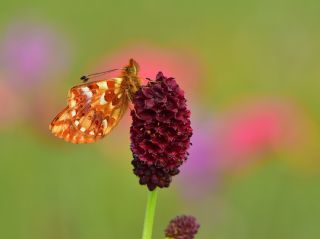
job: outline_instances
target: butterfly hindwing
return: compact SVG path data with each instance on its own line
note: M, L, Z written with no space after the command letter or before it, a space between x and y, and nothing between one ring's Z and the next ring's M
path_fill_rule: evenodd
M54 135L73 143L88 143L93 142L105 136L115 127L122 117L128 106L129 100L125 91L121 86L122 78L115 78L111 79L87 83L76 86L70 89L68 99L68 106L61 112L55 118L50 125L50 129Z
M74 143L88 143L93 142L102 137L98 135L93 136L89 135L88 135L84 132L80 131L76 128L74 127L73 120L70 113L70 109L71 108L67 107L62 111L60 112L52 122L49 127L49 128L54 135L60 138L62 138L66 141Z

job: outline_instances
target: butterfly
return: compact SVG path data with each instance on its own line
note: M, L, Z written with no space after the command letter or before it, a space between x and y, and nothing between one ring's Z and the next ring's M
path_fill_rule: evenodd
M116 78L87 82L89 79L114 70L97 73L81 77L84 83L71 88L68 93L68 104L53 120L49 126L49 130L56 136L70 142L77 144L94 142L109 134L111 131L119 122L128 108L130 102L134 95L141 88L141 80L138 75L139 69L138 63L131 58L128 65L121 69L121 75Z

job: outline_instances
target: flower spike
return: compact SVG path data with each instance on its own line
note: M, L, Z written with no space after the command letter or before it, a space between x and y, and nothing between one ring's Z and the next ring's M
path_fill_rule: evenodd
M179 168L187 158L188 154L187 151L190 145L190 139L192 135L192 130L190 120L190 112L187 108L184 92L173 78L164 76L161 71L156 75L156 80L149 80L148 84L142 87L134 96L133 100L134 108L131 112L132 120L132 125L130 129L131 139L131 148L133 155L132 165L134 166L133 172L141 179L139 181L141 185L147 185L149 190L153 190L157 187L163 188L169 186L173 176L179 174Z

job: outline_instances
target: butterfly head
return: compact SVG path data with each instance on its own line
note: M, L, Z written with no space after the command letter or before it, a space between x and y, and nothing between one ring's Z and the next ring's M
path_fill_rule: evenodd
M131 59L130 58L129 63L124 69L124 73L129 76L137 76L140 68L138 63L133 59Z

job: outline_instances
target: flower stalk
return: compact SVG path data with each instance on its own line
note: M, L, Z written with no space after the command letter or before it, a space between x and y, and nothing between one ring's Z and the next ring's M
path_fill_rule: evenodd
M145 214L144 224L143 231L142 239L152 239L152 235L154 219L155 212L157 199L157 191L159 190L155 190L151 191L148 191L148 196Z

